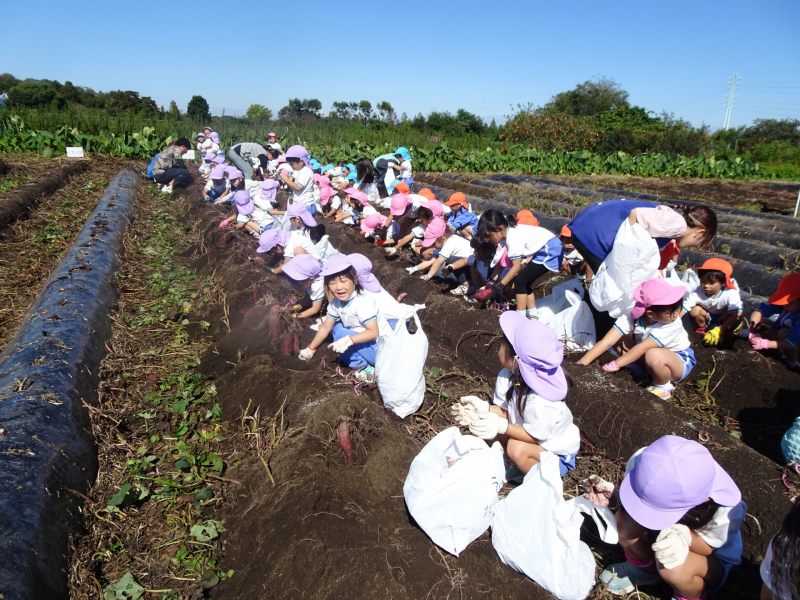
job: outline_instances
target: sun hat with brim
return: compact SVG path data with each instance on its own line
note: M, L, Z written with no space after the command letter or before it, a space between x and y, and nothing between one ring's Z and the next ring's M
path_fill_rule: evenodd
M215 180L220 180L226 178L226 170L224 165L216 165L211 171L208 178Z
M259 194L261 198L268 200L273 200L276 196L278 185L279 185L277 181L272 179L265 179L261 185L261 189Z
M725 285L731 289L737 289L736 285L732 282L731 277L733 272L732 265L726 260L718 258L712 258L705 261L701 266L697 268L697 272L708 270L714 270L719 271L725 274ZM697 273L701 276L703 274Z
M568 226L564 225L561 230L561 236L566 237L572 237L572 233Z
M635 303L630 315L632 319L637 319L642 316L649 307L654 306L669 306L674 304L682 299L686 291L686 287L678 285L673 286L664 279L660 278L655 278L644 282L637 287L634 291L633 296Z
M229 180L237 179L243 177L243 173L238 169L234 167L228 167L226 170L226 175Z
M302 160L305 166L309 166L310 164L309 156L307 150L303 146L297 145L292 145L286 152L284 156L287 160L291 158Z
M347 195L352 198L358 201L364 205L369 205L369 200L366 194L362 191L354 187L350 187L344 190Z
M203 156L203 160L205 161L212 162L216 157L216 153L212 152L208 152Z
M445 205L453 207L456 206L462 206L466 209L468 206L465 195L460 192L456 192L450 196Z
M314 218L310 213L307 206L301 202L295 202L289 206L286 212L287 216L291 218L299 218L307 227L316 227L317 223Z
M312 170L312 171L321 169L322 165L315 159L310 159L309 162L309 166Z
M335 275L353 267L353 264L347 256L343 254L335 254L327 259L322 269L320 274L324 277Z
M535 226L539 226L539 222L537 218L533 215L531 211L527 210L521 210L515 215L515 219L518 224L524 225Z
M329 178L320 174L315 173L313 176L314 183L321 187L330 187L331 183Z
M768 303L781 306L792 302L800 297L800 273L792 273L782 278L778 285L778 290L768 298Z
M329 202L331 197L335 195L336 191L331 187L327 186L323 186L320 190L320 204L325 207Z
M347 256L357 273L359 282L364 289L374 293L379 293L382 289L380 284L376 277L371 273L372 265L371 261L365 256L359 253L354 253Z
M411 157L409 151L404 147L400 147L395 151L395 155L399 155L401 156L403 160L411 160Z
M275 133L273 132L269 132L267 135L268 139L270 137L277 137Z
M259 240L259 247L256 251L259 253L263 253L271 251L276 245L286 246L291 236L291 232L284 230L280 230L270 229L261 234Z
M703 503L709 498L722 506L734 507L742 500L741 492L731 478L714 459L708 449L697 442L671 435L667 435L650 444L640 455L636 464L625 477L620 487L620 500L626 512L640 525L651 530L660 531L675 524L691 509Z
M206 136L204 132L199 132L198 134L197 132L197 137L203 137L205 138Z
M446 213L445 208L443 204L439 201L434 199L435 200L427 200L420 203L420 206L430 209L434 216L435 217L441 217Z
M209 126L205 126L203 129L203 131L208 130L211 132L213 132L213 128Z
M387 186L387 191L391 193L395 191L397 185L402 183L404 183L399 180L396 179L391 182L389 186Z
M334 165L329 163L329 164L326 165L322 167L321 172L323 174L334 169Z
M213 131L209 134L208 138L209 137L213 143L220 144L219 136L217 132Z
M226 159L224 155L220 154L219 154L215 156L214 161L217 164L223 164L223 166L226 162Z
M393 189L398 193L406 195L410 193L410 189L406 183L395 179L396 183L393 183Z
M499 321L502 331L511 344L517 357L519 370L525 382L533 392L546 400L554 402L564 400L567 394L568 388L566 377L561 367L564 349L554 330L534 319L529 319L524 315L515 311L507 311L501 315Z
M425 197L428 200L436 200L436 198L433 192L428 188L421 188L423 189L419 190L418 195Z
M410 203L410 199L403 193L396 193L391 197L390 213L394 216L399 216L405 213L407 208Z
M282 266L282 272L290 278L296 281L304 281L317 277L321 271L321 267L318 259L309 254L297 254L288 262Z
M362 232L367 233L371 233L385 224L386 219L387 218L378 213L377 213L366 216L361 222L361 228Z
M244 190L239 190L233 194L233 200L239 213L243 215L249 215L253 213L255 206L248 192Z
M433 245L437 239L443 235L446 229L446 225L443 219L438 217L431 220L431 221L426 228L424 238L422 242L422 247L429 247Z

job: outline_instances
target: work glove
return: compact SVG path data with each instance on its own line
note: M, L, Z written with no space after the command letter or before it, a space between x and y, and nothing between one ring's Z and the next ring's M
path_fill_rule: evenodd
M508 420L493 412L479 413L469 425L469 429L472 434L485 440L491 440L502 434L505 434L508 430L509 423Z
M616 372L620 370L620 367L618 366L616 361L613 361L603 366L602 369L606 372L611 373Z
M313 357L316 352L313 348L307 347L299 352L298 358L304 361L308 361Z
M387 246L384 250L386 254L391 256L396 254L398 251L396 247L392 246L388 247Z
M505 287L505 285L498 281L493 285L491 293L490 298L496 301L501 301L502 297Z
M708 346L715 346L719 344L721 331L720 327L714 327L705 334L702 339L703 343Z
M766 339L758 337L752 337L750 340L751 345L754 350L764 350L769 349L770 345L770 341Z
M327 347L337 353L340 354L346 351L349 347L353 345L353 341L351 336L346 336L328 345Z
M426 273L426 274L420 276L420 279L424 281L426 281L430 280L430 276Z
M385 239L387 233L387 229L386 227L382 227L375 230L374 229L374 234L373 234L376 239L381 240Z
M692 541L692 535L691 531L687 526L680 524L675 524L661 531L658 536L656 542L652 546L656 559L667 569L672 569L681 566L685 561L689 553L689 549Z
M405 269L409 274L413 274L419 271L419 268L416 266L410 266L412 267L408 267Z
M461 405L465 406L469 406L473 407L476 413L487 413L490 409L490 405L488 401L483 400L476 396L465 396L460 398Z
M605 480L598 475L592 474L587 478L579 482L582 488L588 490L582 495L593 503L601 507L608 507L610 499L615 489L615 485Z
M454 403L450 408L450 413L456 423L460 426L469 426L473 419L476 418L477 414L471 406L466 406L459 403Z

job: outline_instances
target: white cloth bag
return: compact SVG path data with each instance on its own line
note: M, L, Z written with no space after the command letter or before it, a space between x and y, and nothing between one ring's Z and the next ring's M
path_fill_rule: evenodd
M633 292L638 285L657 276L660 257L657 242L638 224L631 225L626 218L618 231L612 248L592 280L589 291L592 303L599 312L607 311L613 319L630 312L634 305Z
M505 472L502 446L496 441L491 447L482 439L469 435L462 435L457 427L451 427L441 432L428 442L411 464L403 489L404 496L409 512L423 531L442 549L456 556L470 543L483 534L489 527L492 520L492 507L498 500L498 493L505 481Z
M575 504L567 504L563 498L563 486L559 471L559 459L550 452L541 453L541 461L530 470L522 484L493 506L492 544L503 562L529 577L561 600L583 600L593 588L595 577L595 560L589 547L580 540L580 530L583 518Z
M575 279L553 288L552 293L541 300L537 300L538 320L542 323L553 329L568 351L587 351L596 343L596 330L590 308L583 300L584 291L582 285Z
M415 412L423 403L426 385L423 371L428 352L428 341L417 315L418 306L410 308L408 317L398 320L393 331L378 338L375 367L377 383L385 408L391 410L402 419ZM408 331L406 320L412 316L416 324L416 333L412 334Z

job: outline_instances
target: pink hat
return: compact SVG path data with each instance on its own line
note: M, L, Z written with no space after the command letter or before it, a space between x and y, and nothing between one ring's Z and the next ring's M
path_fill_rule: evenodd
M376 229L383 227L387 218L378 213L377 213L366 216L361 222L361 228L362 232L368 233L372 233Z
M305 225L309 227L314 227L318 225L314 218L310 213L307 206L301 202L293 202L288 208L286 212L287 216L291 218L300 218Z
M266 135L269 137L277 137L275 133L274 132L270 132Z
M347 195L354 199L358 201L363 205L369 205L369 200L366 194L354 187L350 187L344 190Z
M260 197L267 200L271 200L275 199L278 186L279 185L277 181L272 179L265 179L261 185Z
M204 155L203 159L204 161L213 162L216 157L216 153L212 152L209 152Z
M411 201L405 194L399 193L395 193L391 198L391 204L390 211L391 215L395 216L399 216L405 213L407 208Z
M225 166L221 165L216 165L211 171L209 177L210 179L219 180L224 179L226 175L226 171Z
M233 198L239 214L245 215L249 215L253 213L255 206L248 192L244 190L240 190L234 193Z
M554 330L536 320L530 319L517 311L507 311L501 315L499 320L502 331L513 347L518 360L519 369L524 380L534 393L549 401L561 401L566 397L568 389L567 380L561 367L564 349Z
M445 214L445 210L444 206L440 201L436 200L427 200L420 203L420 206L426 207L430 209L435 217L441 217Z
M242 172L238 169L234 167L226 167L226 173L228 180L238 179L243 177Z
M371 261L363 255L358 253L346 255L357 272L359 282L364 289L374 293L379 293L382 289L380 284L376 277L371 273L372 265Z
M423 247L431 247L437 239L443 235L446 229L446 225L443 219L439 217L435 217L426 228L424 238L422 244Z
M635 465L625 477L620 487L620 500L627 513L639 524L648 529L659 531L675 524L691 509L703 503L709 498L722 506L733 507L741 501L741 492L731 478L714 459L708 449L697 442L671 435L660 438L644 449Z
M649 307L656 305L668 306L676 303L682 299L686 291L685 286L673 286L664 279L660 278L655 278L644 282L637 287L634 291L633 296L635 303L630 315L632 319L637 319L642 316Z
M326 206L329 202L331 197L336 194L336 190L330 187L325 186L320 189L320 201L321 205Z
M288 262L282 266L282 272L290 278L297 281L303 281L315 278L319 275L321 268L319 260L309 254L297 254Z
M268 252L277 245L286 246L291 236L291 232L284 230L269 229L261 234L259 240L260 244L258 249L256 251L259 253L264 253Z
M329 187L331 184L330 180L328 177L315 173L313 176L313 182L322 187Z

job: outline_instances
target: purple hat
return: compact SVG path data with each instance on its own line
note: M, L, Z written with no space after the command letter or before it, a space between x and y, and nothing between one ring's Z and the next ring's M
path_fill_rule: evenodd
M649 307L656 305L667 306L672 305L681 300L688 288L679 285L674 286L662 278L655 278L644 282L637 287L634 291L633 296L635 303L630 315L632 319L637 319L642 316Z
M323 266L320 274L324 277L340 273L354 266L349 257L343 254L336 254L327 259L327 260Z
M271 200L275 199L278 186L279 185L277 181L273 179L265 179L261 185L260 197L267 200Z
M655 441L642 452L636 464L625 477L620 487L620 499L627 513L638 523L648 529L659 531L675 524L691 509L703 503L710 498L722 506L731 507L741 502L741 492L731 478L714 459L708 449L697 442L668 434Z
M567 394L568 387L565 375L561 367L564 349L554 330L536 320L529 319L524 315L515 311L509 311L502 314L499 320L502 331L511 343L517 356L520 372L524 380L534 393L549 401L563 401Z
M223 154L219 154L215 156L214 161L215 163L220 164L225 164L226 162L225 156Z
M233 194L233 200L235 203L239 214L246 215L252 214L254 210L254 204L248 192L244 190L239 190Z
M238 169L231 166L226 168L227 179L231 180L241 178L243 177L243 173Z
M197 137L201 137L201 136L205 138L206 137L204 132L199 132L198 134L197 132Z
M218 134L214 131L212 131L209 136L209 137L213 143L219 144L220 142Z
M314 227L318 224L310 213L307 206L301 202L295 202L289 206L286 213L289 218L300 218L305 225L309 227Z
M226 178L226 170L224 165L216 165L211 171L209 175L209 179L220 180Z
M270 229L261 234L259 240L260 244L258 249L256 251L259 253L263 253L268 252L278 244L284 247L286 246L291 236L291 232L284 230L280 230Z
M290 278L297 281L302 281L315 278L319 275L321 268L319 260L309 254L298 254L282 266L282 272Z
M355 269L358 276L359 283L367 290L374 293L379 293L382 288L376 277L371 273L372 265L371 261L363 255L358 253L346 255Z
M309 155L306 149L302 146L298 145L294 145L289 148L284 155L286 159L291 158L302 159L305 166L310 166Z
M203 128L204 132L207 128L208 130L213 132L213 128L210 126L206 126Z
M216 157L216 153L212 152L208 152L203 156L203 160L210 162L213 162Z

